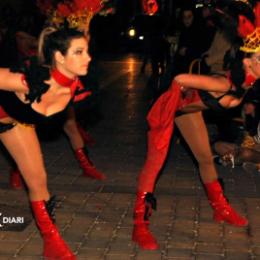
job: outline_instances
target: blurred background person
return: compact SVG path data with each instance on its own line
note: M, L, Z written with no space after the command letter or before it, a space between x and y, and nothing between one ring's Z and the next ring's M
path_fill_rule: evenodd
M143 11L143 15L141 17L141 26L144 33L144 44L143 59L141 69L141 73L145 72L146 65L150 62L152 70L152 75L157 76L164 73L165 67L166 50L167 44L165 38L165 21L163 16L159 12L159 8L158 4L156 0L142 0Z

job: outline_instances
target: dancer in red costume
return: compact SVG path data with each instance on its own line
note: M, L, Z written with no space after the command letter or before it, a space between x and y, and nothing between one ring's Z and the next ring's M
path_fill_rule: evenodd
M94 145L94 140L81 126L76 120L75 111L72 105L68 110L68 116L66 121L65 121L63 129L69 140L75 156L83 172L82 176L100 180L105 180L106 176L96 168L92 161L90 160L87 145ZM37 39L32 36L26 32L20 30L16 35L16 41L18 56L24 58L37 55L36 48L37 50ZM24 184L20 171L12 160L9 160L12 166L10 171L9 184L12 189L24 189ZM31 28L23 28L27 30ZM45 12L47 10L41 10ZM89 96L91 93L89 90ZM50 8L48 6L48 11ZM26 16L23 18L26 19Z
M34 125L39 123L48 121L66 119L67 111L69 107L73 102L85 98L88 94L78 79L78 76L86 75L89 63L91 59L88 53L88 39L85 34L74 29L64 29L46 28L41 34L39 42L39 60L31 60L27 63L12 69L4 68L0 68L0 140L6 148L15 161L25 181L28 188L30 204L38 227L43 239L44 244L43 255L45 258L50 260L59 259L70 260L77 259L61 237L54 223L53 206L53 200L50 196L47 186L47 177L40 146L35 130ZM87 17L86 27L95 10L86 5L82 10ZM87 5L97 4L97 1L93 1Z
M132 240L138 244L142 249L153 250L158 249L159 245L149 229L149 217L151 216L152 210L156 207L153 193L156 180L166 158L175 122L198 162L200 175L206 191L209 201L214 213L214 220L218 222L225 222L237 226L244 226L248 225L247 219L239 215L231 206L228 202L223 193L214 164L207 131L202 115L201 111L208 108L223 111L226 109L234 107L240 104L247 90L253 86L255 81L260 78L260 27L257 14L255 17L250 4L243 1L236 1L229 4L232 11L248 10L252 18L250 21L246 16L241 14L237 16L238 30L239 36L244 39L242 45L230 62L230 68L226 75L215 75L209 76L186 74L177 75L174 79L170 87L155 103L149 112L147 118L150 129L148 133L148 145L147 158L139 176L136 200L134 208L134 225L133 229ZM255 7L255 13L259 13L259 1ZM231 16L225 13L225 16L230 22Z
M75 156L81 167L83 171L83 176L88 177L95 179L102 180L106 179L105 175L99 171L98 171L89 158L87 149L86 144L93 142L93 140L90 136L80 125L76 120L75 112L74 107L70 107L68 110L67 118L63 128L64 131L68 137ZM87 36L88 35L89 25L91 17L83 11L86 9L86 8L94 13L100 10L102 5L102 12L105 12L104 0L75 0L70 2L66 1L63 3L59 3L53 11L57 13L53 16L49 17L49 23L52 25L58 23L58 26L64 26L64 17L69 22L70 26L76 28L81 31ZM52 3L52 1L48 0L39 0L38 4L40 9L48 16L50 12L50 6L41 7L41 2ZM91 95L91 91L88 91L88 95Z

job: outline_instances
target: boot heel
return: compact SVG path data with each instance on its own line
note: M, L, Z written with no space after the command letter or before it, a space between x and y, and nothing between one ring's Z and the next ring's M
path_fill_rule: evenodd
M159 246L156 240L152 234L149 230L147 225L145 224L137 224L139 225L134 225L134 227L132 235L132 241L138 244L140 248L141 248L145 250L156 250L160 247Z

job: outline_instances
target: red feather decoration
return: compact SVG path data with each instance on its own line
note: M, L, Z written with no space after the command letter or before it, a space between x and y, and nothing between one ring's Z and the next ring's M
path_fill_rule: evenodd
M74 3L78 10L86 9L90 10L95 13L99 11L102 7L101 1L99 0L74 0Z
M238 27L237 30L240 37L245 38L246 38L246 36L252 33L255 29L254 23L253 25L249 19L248 19L243 15L239 15L238 23Z
M67 17L72 13L72 11L67 4L63 3L59 3L57 7L57 13L62 16Z
M156 0L142 0L143 12L146 14L151 15L155 14L158 10L158 5Z
M254 7L255 19L255 25L256 27L260 27L260 2L257 2L255 8Z

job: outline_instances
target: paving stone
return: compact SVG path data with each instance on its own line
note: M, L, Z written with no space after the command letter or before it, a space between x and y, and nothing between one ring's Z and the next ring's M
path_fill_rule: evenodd
M191 257L192 255L192 251L191 249L187 249L173 248L169 248L167 251L167 257L180 257L178 258L187 257Z
M104 254L104 249L100 248L88 248L82 247L84 248L80 248L79 253L78 251L77 258L79 259L81 258L82 260L85 259L92 259L90 260L102 259L102 257Z
M208 255L204 254L206 255L201 254L197 254L196 256L196 260L222 260L223 258L222 256L216 255Z
M225 256L225 260L227 259L228 260L238 260L253 259L252 257L251 259L251 254L247 253L237 252L227 252Z
M198 242L196 246L196 254L200 254L217 255L224 255L223 244L210 243L204 242Z
M19 252L18 256L26 258L28 256L36 256L40 257L43 250L43 243L41 238L34 238L26 243Z
M135 258L137 260L148 260L146 259L153 260L160 260L162 258L161 253L159 250L149 251L141 250L143 251L139 251Z
M22 242L18 241L1 241L0 244L1 244L0 251L0 256L4 256L4 257L8 255L10 255L11 256L16 254L22 245Z

